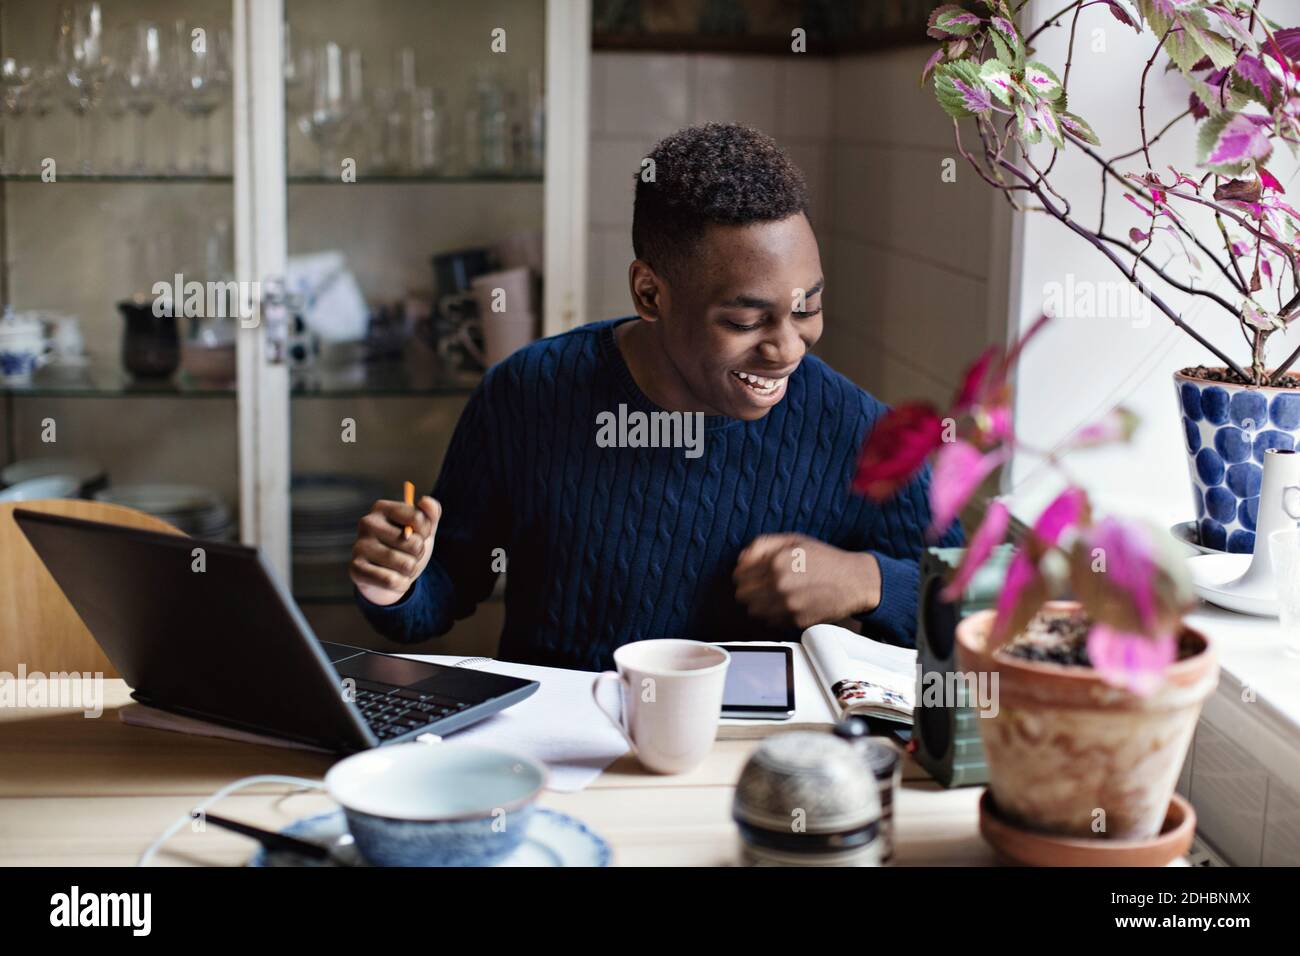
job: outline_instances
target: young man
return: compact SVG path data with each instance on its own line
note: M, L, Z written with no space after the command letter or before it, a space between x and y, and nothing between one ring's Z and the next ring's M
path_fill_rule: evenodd
M868 635L898 644L913 645L919 558L929 520L926 472L882 507L849 491L858 451L885 406L809 353L823 332L823 272L802 176L769 137L742 126L710 124L680 131L657 144L637 178L629 284L636 316L596 323L532 344L490 370L462 413L434 492L413 506L381 500L360 523L351 569L361 607L377 631L403 643L442 634L489 595L508 561L502 659L581 669L609 669L615 648L632 641L673 636L707 641L794 639L811 624L856 617ZM955 524L942 543L961 543Z

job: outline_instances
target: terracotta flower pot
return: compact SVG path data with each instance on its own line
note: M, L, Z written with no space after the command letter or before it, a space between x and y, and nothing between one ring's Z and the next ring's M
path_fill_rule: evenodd
M1200 651L1171 665L1160 688L1145 698L1105 683L1092 668L1031 661L989 652L987 645L995 614L991 609L968 616L957 627L958 662L962 672L997 674L997 714L978 719L994 800L1002 816L1025 827L1063 835L1121 840L1148 840L1160 832L1202 704L1218 683L1218 664L1205 635L1186 629ZM1076 602L1050 602L1044 609L1066 613L1077 610Z

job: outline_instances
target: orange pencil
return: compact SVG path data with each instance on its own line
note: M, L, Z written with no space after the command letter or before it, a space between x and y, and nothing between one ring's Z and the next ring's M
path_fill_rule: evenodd
M409 481L404 481L404 500L406 505L414 505L414 493L415 489L413 483ZM403 532L403 539L408 539L412 532L412 526L406 525Z

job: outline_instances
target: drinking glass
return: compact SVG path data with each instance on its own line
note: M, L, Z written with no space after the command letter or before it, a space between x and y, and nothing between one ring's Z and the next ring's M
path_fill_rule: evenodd
M108 66L104 48L103 12L101 3L94 0L62 9L56 41L56 60L65 80L64 105L76 116L76 143L77 169L85 175L91 172L90 162L85 152L85 127L88 115L99 103Z
M139 175L146 173L147 121L165 94L166 77L161 30L156 23L143 22L127 32L124 42L122 74L125 80L125 105L135 118L135 155L134 170Z
M18 173L29 172L28 160L34 158L38 172L43 157L39 155L41 144L45 141L40 129L49 115L57 109L63 78L57 66L46 64L33 66L31 77L24 94L25 105L24 112L31 130L28 140L31 144L25 157L19 156Z
M337 148L347 128L354 87L348 77L348 59L342 47L335 42L326 42L319 47L312 59L312 72L303 110L297 118L298 127L313 141L320 153L320 171L324 177L333 178L339 174L339 167L336 157Z
M1285 653L1292 657L1300 657L1300 529L1292 528L1272 532L1269 536L1269 548L1278 597L1280 625L1283 633Z
M410 136L412 148L410 158L410 164L413 171L420 174L431 174L441 172L444 168L446 160L445 123L445 110L441 91L427 87L417 87L411 94L411 105Z
M506 94L496 76L480 74L465 119L466 157L467 173L474 174L500 175L509 171L511 144Z
M128 115L128 82L125 75L115 62L111 62L102 86L100 114L103 120L111 121L115 125L104 133L110 144L110 152L107 164L107 171L113 173L125 172L126 163L123 158L121 137L119 133L123 119Z
M26 111L32 74L32 68L20 64L13 57L5 57L0 62L0 117L4 117L6 129L3 138L3 150L0 154L0 174L11 173L11 157L16 152L15 145L17 141L18 121Z
M208 119L220 105L224 97L224 81L219 60L219 34L215 31L206 31L196 38L192 29L183 24L178 27L178 42L173 83L178 108L196 124L199 136L193 167L195 173L206 176L211 170L211 140Z

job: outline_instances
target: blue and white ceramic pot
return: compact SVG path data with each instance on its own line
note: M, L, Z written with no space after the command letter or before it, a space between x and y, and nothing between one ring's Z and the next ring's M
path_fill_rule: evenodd
M1191 473L1195 513L1202 546L1235 553L1254 552L1264 454L1270 448L1293 450L1300 448L1300 389L1247 386L1202 380L1191 376L1185 370L1174 375L1180 406Z

